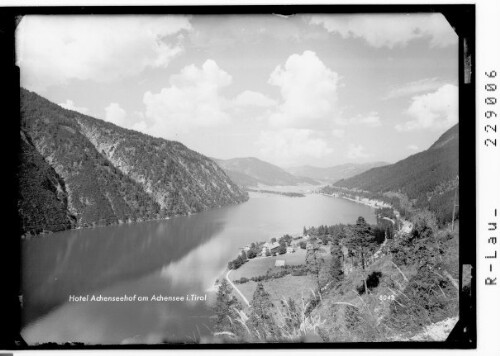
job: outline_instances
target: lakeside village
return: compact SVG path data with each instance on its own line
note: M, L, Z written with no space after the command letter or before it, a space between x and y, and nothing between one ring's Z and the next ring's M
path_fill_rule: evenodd
M261 263L269 267L293 267L299 261L304 261L306 253L316 242L318 235L323 236L322 245L329 245L328 239L330 236L326 230L328 230L327 226L319 226L320 231L310 228L314 236L309 235L309 230L304 227L302 234L298 233L290 234L286 234L279 238L273 237L269 241L253 242L241 248L238 256L233 260L228 262L228 267L229 271L236 270L246 262L255 258L255 263L262 258L272 258L273 263L261 261ZM380 200L367 198L360 195L352 194L352 190L347 192L340 191L329 193L319 193L325 196L344 199L368 206L374 208L377 219L379 225L385 225L381 221L385 220L386 230L388 225L391 230L396 230L408 234L412 229L412 223L402 218L401 214L390 204ZM384 232L384 241L387 237L387 232ZM243 277L241 281L245 282L246 278ZM321 229L325 230L325 235ZM294 254L295 258L290 255ZM236 280L235 283L241 282Z
M368 224L362 216L347 224L326 225L304 228L302 233L292 235L288 234L262 242L253 242L241 248L236 258L228 262L224 278L216 281L217 292L214 308L214 336L224 342L254 342L287 340L295 342L345 342L409 340L415 337L436 341L441 339L438 335L447 335L458 319L457 299L458 295L458 221L454 229L447 225L439 225L434 214L427 210L397 206L404 209L402 214L387 203L354 194L348 197L339 194L340 197L375 207L376 224ZM440 332L428 332L428 327Z

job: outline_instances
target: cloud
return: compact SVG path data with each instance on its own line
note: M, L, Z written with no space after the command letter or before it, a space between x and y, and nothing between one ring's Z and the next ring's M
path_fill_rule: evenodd
M127 115L126 111L122 108L120 106L118 103L110 103L105 109L105 121L107 121L120 126L125 127L126 123L125 120Z
M367 158L371 156L367 152L366 154L365 149L362 145L358 144L350 144L348 148L347 158L355 160L358 159Z
M169 86L162 89L156 94L148 91L144 94L143 101L146 107L145 118L149 120L148 128L148 132L156 136L173 137L179 133L186 133L193 129L204 127L214 127L219 125L226 124L231 120L227 112L231 105L230 101L220 94L221 89L231 84L232 78L228 73L219 68L214 60L206 60L201 67L190 65L183 68L179 74L171 77Z
M233 104L237 107L257 106L258 107L271 107L277 105L276 101L268 97L261 93L247 90L238 95L233 101Z
M420 149L419 148L417 145L411 144L407 146L407 149L412 151L416 151Z
M334 113L337 97L337 91L339 78L338 74L327 68L314 52L306 51L302 54L293 54L287 60L284 66L278 65L270 76L268 83L279 87L283 101L270 116L269 120L274 127L289 128L308 128L314 125L318 126L330 122Z
M458 40L457 36L443 15L439 13L433 14L366 14L344 15L324 15L312 16L309 22L311 24L321 25L329 32L341 35L343 39L350 38L363 38L370 46L378 48L385 47L391 48L398 47L404 47L412 40L424 38L430 40L430 47L444 47L457 44Z
M380 119L380 118L377 112L370 112L368 115L364 116L359 115L353 119L357 123L358 123L371 127L377 127L382 125Z
M88 108L84 107L80 107L76 106L72 100L68 99L63 103L59 103L58 105L68 110L70 110L78 112L82 114L87 114L88 112Z
M331 133L333 137L340 138L342 138L345 134L345 130L341 129L332 129Z
M438 78L427 78L411 82L398 87L393 87L384 97L385 100L403 97L413 95L424 92L428 92L437 89L446 83L442 81L438 80Z
M343 117L340 115L335 118L335 123L342 126L355 125L361 125L371 127L378 127L382 125L382 123L379 115L377 111L372 111L367 114L359 114L353 117L347 118Z
M422 129L441 130L449 128L458 121L458 86L447 84L439 88L437 91L430 93L413 97L410 106L405 112L410 116L414 118L402 124L395 125L396 130L401 131L409 131Z
M328 145L326 141L321 138L315 136L313 131L308 129L300 129L288 128L286 129L261 132L260 136L257 142L260 154L267 159L272 160L281 164L292 164L300 162L301 159L316 158L322 158L334 151Z
M28 88L41 91L52 85L63 85L72 80L90 80L100 82L109 82L137 75L146 68L162 68L167 66L172 58L183 51L181 38L172 38L172 36L184 30L191 30L189 18L182 16L88 16L83 15L69 16L40 16L28 15L23 18L16 32L16 48L18 56L18 64L21 68L21 85Z

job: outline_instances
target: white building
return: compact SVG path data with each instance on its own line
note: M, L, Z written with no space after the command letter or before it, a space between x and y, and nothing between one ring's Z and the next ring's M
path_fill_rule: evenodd
M284 267L286 265L286 261L284 260L276 260L275 263L275 267Z

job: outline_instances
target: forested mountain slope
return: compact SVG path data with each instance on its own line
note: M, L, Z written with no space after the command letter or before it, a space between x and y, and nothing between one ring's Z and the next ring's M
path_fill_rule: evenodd
M62 179L40 154L22 131L21 133L20 147L19 184L22 188L19 193L18 207L21 219L21 224L25 231L39 232L41 228L53 231L58 231L72 228L75 224L75 218L69 213L68 208L67 193Z
M51 168L60 180L63 193L59 193L59 204L53 204L60 217L69 216L73 227L80 227L111 224L123 221L137 221L198 212L207 209L245 201L247 196L212 160L189 149L180 143L153 137L127 129L62 108L36 94L23 89L21 93L21 131L26 139L21 148L21 161L19 175L20 207L45 205L38 194L26 195L29 190L28 183L43 186L39 172ZM23 223L22 233L37 233L43 231L55 231L54 224L37 209L20 209L21 221L37 221L32 225ZM58 191L51 188L45 191L46 200L55 201ZM26 156L40 154L35 164L27 164ZM25 142L32 142L31 147Z
M427 208L435 212L440 221L451 219L451 211L453 207L453 201L455 190L458 184L459 150L458 124L445 132L429 149L387 166L375 168L351 178L337 181L333 186L352 189L359 189L375 193L392 192L399 192L404 194L413 201L416 207Z
M271 186L307 184L320 184L311 178L295 176L279 167L272 164L253 157L245 157L243 158L235 158L226 160L216 159L215 160L238 185L245 186L257 186L259 183L265 185Z
M342 179L349 178L362 173L372 168L388 165L386 162L371 162L365 163L358 164L354 163L350 163L328 167L302 166L289 168L287 171L297 176L307 177L315 180L324 181L332 183Z

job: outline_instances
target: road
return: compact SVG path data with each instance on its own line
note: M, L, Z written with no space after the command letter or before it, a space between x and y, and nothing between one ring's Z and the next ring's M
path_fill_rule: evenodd
M226 279L232 287L241 297L248 306L250 306L250 304L246 297L243 294L233 283L230 279L229 276L232 271L233 270L229 270L226 275L225 277Z

